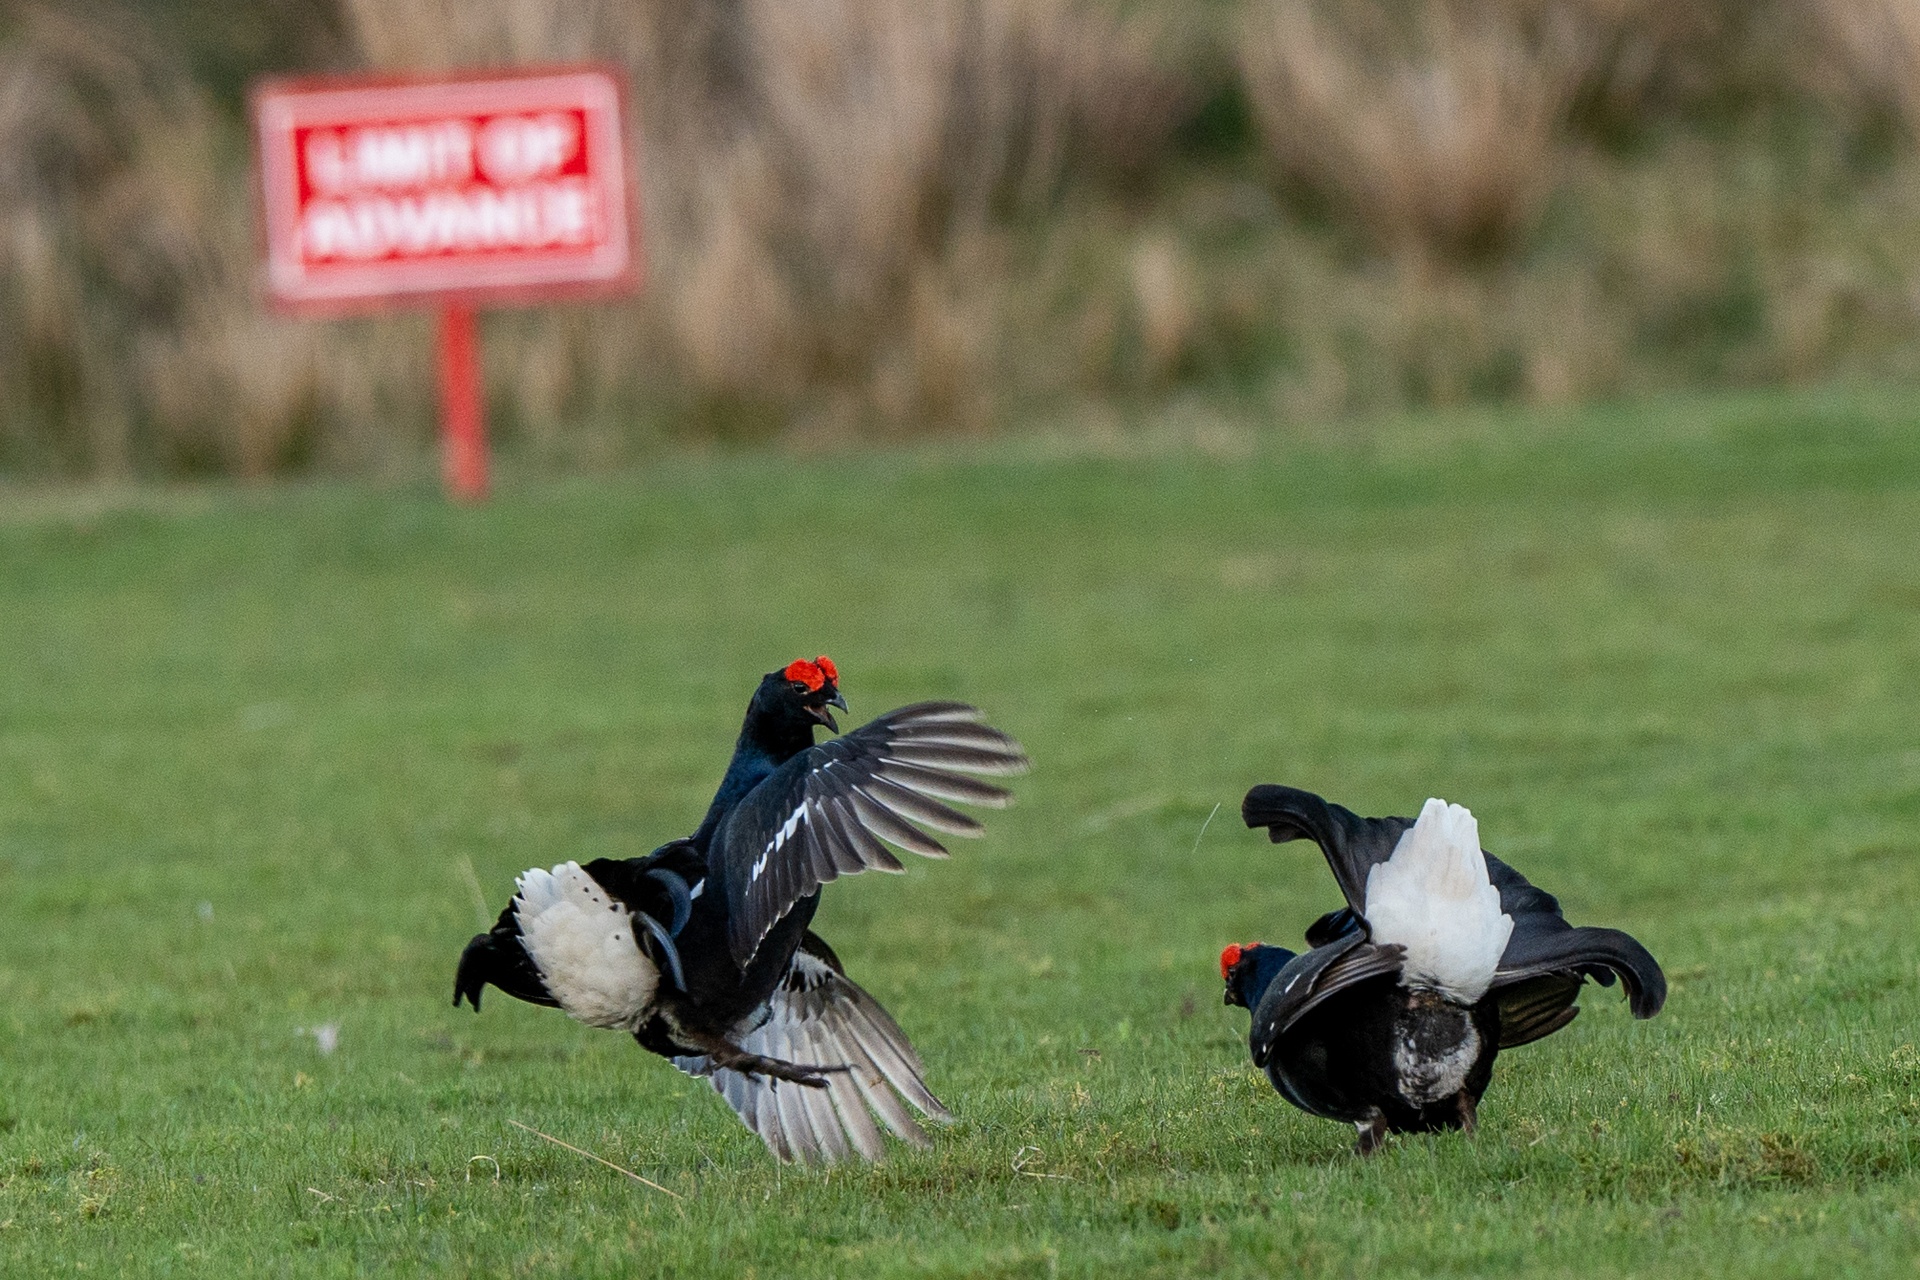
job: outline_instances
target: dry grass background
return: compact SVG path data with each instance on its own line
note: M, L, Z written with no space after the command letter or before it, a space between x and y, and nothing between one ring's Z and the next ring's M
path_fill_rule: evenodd
M1197 387L1281 420L1470 399L1576 400L1683 383L1759 383L1910 372L1920 244L1920 0L1420 0L1223 0L1181 9L1086 0L357 0L304 8L264 0L259 22L289 31L249 68L489 66L595 56L631 72L650 266L647 291L633 302L499 314L488 321L490 399L508 445L536 466L616 465L658 442L981 430L1090 403L1135 408ZM179 15L193 7L0 0L0 471L81 474L412 469L429 430L425 320L415 315L296 325L259 307L244 128Z

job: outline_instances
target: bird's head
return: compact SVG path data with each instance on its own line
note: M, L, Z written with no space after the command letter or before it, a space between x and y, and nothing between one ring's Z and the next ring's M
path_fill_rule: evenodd
M847 710L847 704L838 689L836 666L829 657L821 655L813 660L798 659L779 671L767 673L756 694L754 710L777 727L799 730L809 742L812 728L816 723L838 733L838 726L828 707Z
M1294 956L1294 952L1257 942L1242 944L1230 944L1220 953L1220 972L1225 985L1224 1004L1253 1009L1257 1007L1268 986Z

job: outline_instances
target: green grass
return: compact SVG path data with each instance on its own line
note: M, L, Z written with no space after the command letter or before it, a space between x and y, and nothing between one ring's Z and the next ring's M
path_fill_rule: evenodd
M0 542L0 1268L3 1274L1158 1275L1913 1275L1920 1242L1920 403L1838 394L1384 424L1337 443L1264 444L1222 428L1204 441L1111 452L1012 444L851 457L676 460L643 477L512 489L483 511L451 510L430 493L331 488L136 494L126 503L5 496ZM959 1124L878 1169L779 1169L710 1091L620 1038L496 997L480 1018L448 1006L453 960L480 917L467 865L495 910L524 866L642 851L694 825L759 672L823 649L838 660L857 720L917 697L967 697L1024 740L1037 763L1014 806L950 861L832 886L817 926L915 1038ZM1221 1008L1214 956L1228 940L1291 940L1338 895L1310 847L1273 847L1237 823L1237 799L1255 781L1299 783L1368 813L1411 812L1431 793L1471 805L1489 846L1561 896L1572 919L1630 929L1666 964L1674 990L1662 1017L1635 1024L1615 994L1591 989L1572 1028L1501 1060L1477 1136L1406 1139L1362 1163L1347 1129L1288 1109L1247 1063L1244 1012ZM509 1125L518 1119L684 1192L682 1206ZM331 1056L301 1029L339 1024Z

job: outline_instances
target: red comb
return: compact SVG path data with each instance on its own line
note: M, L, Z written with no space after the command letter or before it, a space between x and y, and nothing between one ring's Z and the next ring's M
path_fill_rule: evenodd
M836 666L828 656L821 654L814 660L815 664L825 676L826 680L837 685L838 675Z
M817 663L801 659L790 663L783 673L787 680L800 683L811 693L822 689L828 677Z
M1220 968L1222 980L1227 981L1232 968L1239 963L1245 949L1241 944L1235 943L1225 947L1220 955Z
M1246 953L1265 944L1255 941L1242 944L1229 944L1222 952L1220 958L1221 973L1223 981L1227 980L1230 972L1241 960Z

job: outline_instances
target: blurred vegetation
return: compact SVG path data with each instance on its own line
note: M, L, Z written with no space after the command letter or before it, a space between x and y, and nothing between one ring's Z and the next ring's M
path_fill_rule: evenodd
M1278 423L1459 402L1567 403L1671 387L1911 376L1920 274L1920 0L1200 0L1180 6L1113 0L544 0L0 0L0 471L28 475L411 470L432 430L426 320L416 314L316 324L275 320L260 306L244 112L245 84L264 71L499 65L595 56L628 68L642 158L649 287L632 302L494 314L487 333L491 411L503 444L534 467L615 466L663 443L786 438L797 443L990 429L1042 417L1105 428L1178 398L1200 394Z

